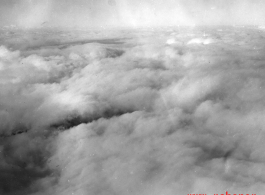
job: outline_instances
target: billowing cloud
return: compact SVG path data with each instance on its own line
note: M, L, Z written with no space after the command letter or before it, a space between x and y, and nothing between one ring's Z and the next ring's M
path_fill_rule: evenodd
M0 194L7 195L44 195L49 194L60 195L81 194L146 195L204 193L258 193L264 192L264 130L265 96L264 83L264 32L257 28L165 28L156 30L116 31L107 32L89 31L30 31L25 35L25 39L17 39L21 32L5 33L4 45L0 47Z

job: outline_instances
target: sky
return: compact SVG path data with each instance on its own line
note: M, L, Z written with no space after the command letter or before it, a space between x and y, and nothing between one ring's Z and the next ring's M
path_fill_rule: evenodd
M25 28L32 28L44 26L61 27L125 27L139 27L169 25L265 25L265 2L260 0L170 0L137 0L133 1L125 0L0 0L0 25L14 25Z

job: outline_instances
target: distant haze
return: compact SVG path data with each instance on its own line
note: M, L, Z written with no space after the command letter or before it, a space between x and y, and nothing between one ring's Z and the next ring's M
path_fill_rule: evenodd
M265 25L265 2L260 0L136 0L132 1L128 0L0 0L0 25L16 25L21 27L30 28L45 26L58 27L134 27L149 26L172 25Z

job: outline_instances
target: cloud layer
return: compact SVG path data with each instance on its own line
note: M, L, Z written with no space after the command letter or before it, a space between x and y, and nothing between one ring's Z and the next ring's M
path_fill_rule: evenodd
M7 195L44 195L48 194L63 195L73 194L110 195L130 195L135 194L144 195L202 193L223 193L227 190L232 193L264 193L264 135L265 92L264 87L264 32L259 29L235 28L195 28L166 28L157 30L117 31L108 32L86 31L67 32L33 31L23 34L26 39L15 39L22 32L6 33L5 46L0 46L0 181L0 193Z

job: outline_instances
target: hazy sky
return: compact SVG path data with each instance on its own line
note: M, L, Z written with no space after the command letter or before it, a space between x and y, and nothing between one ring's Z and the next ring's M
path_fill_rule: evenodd
M130 26L134 27L141 26L166 25L191 25L234 24L256 24L261 25L265 24L265 2L261 0L132 0L134 1L126 0L0 0L0 21L1 25L18 25L22 27L38 27L45 24L51 26L74 27L109 26Z

